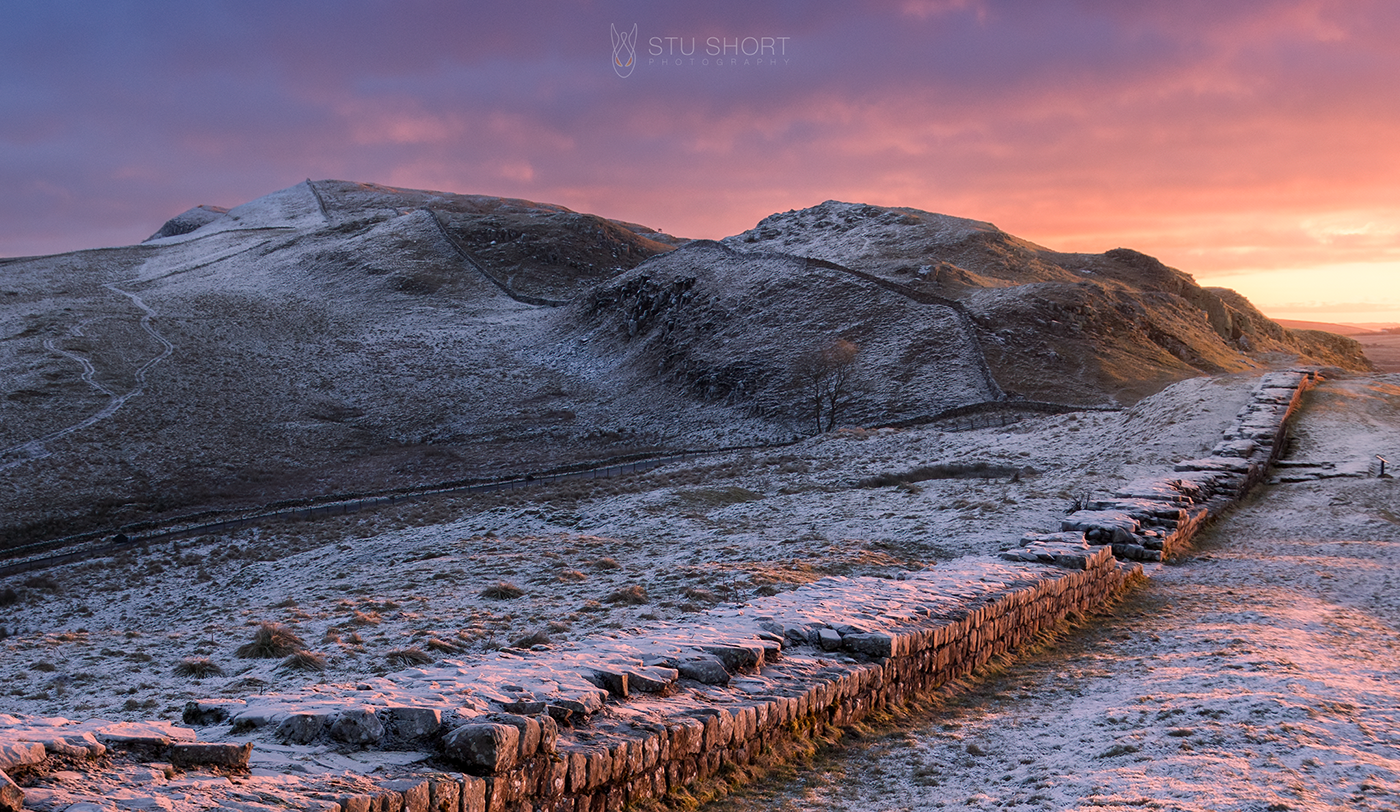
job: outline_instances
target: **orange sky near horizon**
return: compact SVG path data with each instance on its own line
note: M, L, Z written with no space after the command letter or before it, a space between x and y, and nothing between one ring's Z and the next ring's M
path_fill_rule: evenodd
M1060 251L1140 250L1209 284L1235 288L1273 317L1336 322L1400 322L1400 6L1386 0L1184 0L1171 4L1128 4L1098 0L873 0L850 2L665 4L614 0L464 4L437 0L343 6L315 1L293 6L250 0L247 8L195 6L173 17L154 8L87 3L78 17L40 5L11 11L0 38L0 257L138 242L173 214L198 204L233 206L312 177L525 198L648 225L680 236L716 238L744 231L768 214L834 199L915 208L992 222L1012 234ZM702 63L707 38L785 37L782 59L756 65ZM636 70L623 77L611 62L609 28L638 26ZM676 58L665 38L696 43L693 57Z

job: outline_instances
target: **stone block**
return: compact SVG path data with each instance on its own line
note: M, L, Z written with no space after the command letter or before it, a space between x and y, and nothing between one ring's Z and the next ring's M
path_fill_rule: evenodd
M1126 513L1117 511L1097 511L1079 510L1061 521L1061 531L1084 531L1087 541L1102 543L1126 543L1131 541L1140 528L1139 521Z
M522 762L534 756L539 749L541 741L541 728L539 720L535 718L511 714L493 714L488 718L492 721L511 725L517 728L519 732L519 747L518 762Z
M336 740L354 745L365 746L378 743L384 736L385 730L374 709L369 707L356 707L342 710L336 713L330 723L330 737Z
M626 672L629 687L634 690L645 693L664 693L675 683L679 676L677 669L660 666L651 666L631 669Z
M668 732L671 743L672 758L680 758L697 754L702 748L705 725L703 721L697 718L682 717L671 720L668 726Z
M24 801L24 792L4 771L0 769L0 812L21 812Z
M120 722L98 728L95 732L98 739L108 745L122 749L153 753L162 751L174 741L195 741L196 737L193 730L178 727L165 722Z
M442 715L440 710L435 708L401 705L390 705L382 711L395 735L402 739L412 740L430 737L436 735L442 723Z
M567 789L569 768L568 761L563 759L546 759L543 763L539 777L538 793L542 796L548 798L557 798L563 795Z
M611 751L606 748L591 748L588 752L588 789L595 789L600 788L612 780L613 776L613 760Z
M714 685L729 685L731 674L720 660L714 657L704 656L697 656L676 661L672 664L677 670L680 676L703 684Z
M521 769L514 769L486 778L486 807L488 812L506 812L506 810L515 810L519 801L525 797L525 777Z
M569 773L567 791L572 794L580 794L588 788L587 763L588 763L587 753L581 750L572 750L561 755L567 761Z
M187 702L183 710L182 719L185 724L203 726L216 724L226 721L247 707L247 701L235 699L207 698Z
M651 733L642 740L642 769L649 770L653 769L660 759L661 747L663 736L656 733Z
M615 742L609 750L611 759L613 781L617 781L627 776L630 771L629 757L630 753L630 743L626 739Z
M340 803L343 812L372 812L376 806L374 797L367 795L352 795L343 797Z
M840 634L835 629L829 628L821 628L816 631L816 635L815 644L824 651L836 651L840 649L842 645L842 639Z
M697 718L703 719L705 727L704 743L703 748L707 751L716 751L727 746L732 739L734 730L733 716L730 712L722 708L694 711L690 715Z
M625 672L595 668L584 672L582 676L591 683L607 691L611 695L618 698L626 698L629 694L629 675Z
M761 644L757 642L751 645L709 645L701 647L703 651L719 659L730 672L749 672L762 667L764 663L765 651Z
M559 724L567 727L571 727L574 713L574 709L560 705L550 704L545 707L545 712Z
M402 812L429 812L430 798L430 782L426 779L411 778L386 781L381 784L384 789L401 797L402 801Z
M513 725L497 722L478 722L464 725L448 733L444 740L444 754L449 760L470 768L481 769L491 773L499 773L509 769L518 762L520 750L520 729Z
M253 747L252 743L237 744L205 742L207 743L174 743L169 750L169 757L172 764L177 767L202 766L215 766L232 769L247 769Z
M509 713L528 715L535 715L544 712L549 704L540 700L517 700L519 701L505 702L501 704L502 709Z
M429 780L429 811L434 812L461 812L461 795L462 785L458 780L445 776L435 776Z
M261 728L280 724L287 714L284 710L266 705L259 704L246 706L242 711L236 711L230 721L232 732L239 733Z
M285 742L297 744L307 744L319 737L329 724L329 715L321 713L295 713L284 717L278 726L276 734L277 738Z
M461 812L486 812L487 794L487 783L484 778L469 776L463 776L462 780L461 801Z
M553 698L547 710L554 714L552 709L556 706L570 711L573 716L572 722L578 723L580 717L585 718L596 712L602 708L607 693L604 689L596 692L587 691L577 694L571 698Z
M540 730L540 739L537 752L541 754L552 755L556 753L559 730L559 725L549 714L539 714L535 718Z
M101 744L91 732L85 731L81 733L70 733L66 736L46 739L41 742L49 753L78 758L96 758L105 754L107 749L105 745Z
M46 748L42 743L26 741L0 741L0 770L11 771L17 768L40 764L46 759Z
M873 657L887 657L894 656L896 650L895 639L892 635L880 633L861 633L848 635L840 638L843 646L849 650Z

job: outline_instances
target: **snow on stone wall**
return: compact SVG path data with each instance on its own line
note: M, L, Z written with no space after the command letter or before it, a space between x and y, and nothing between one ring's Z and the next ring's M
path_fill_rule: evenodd
M78 722L0 716L0 769L27 774L74 764L114 748L181 767L254 768L246 781L180 782L180 800L248 808L244 796L273 788L285 808L349 811L387 810L607 812L685 788L728 768L773 761L789 741L817 737L945 685L1065 620L1103 605L1143 570L1137 560L1160 560L1186 543L1207 518L1248 491L1282 452L1289 418L1318 376L1311 371L1267 374L1209 458L1179 463L1173 473L1132 481L1108 497L1087 499L1057 533L1026 536L1021 546L994 556L973 556L892 579L829 577L790 592L708 612L702 622L683 628L658 626L553 648L502 651L482 662L445 661L356 684L310 686L299 692L191 702L182 728L165 723ZM24 792L0 771L0 810L20 810ZM28 790L36 808L63 808L71 799L41 788ZM195 742L212 734L225 742Z

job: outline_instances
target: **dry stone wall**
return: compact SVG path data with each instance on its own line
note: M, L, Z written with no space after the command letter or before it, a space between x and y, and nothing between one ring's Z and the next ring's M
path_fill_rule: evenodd
M1289 420L1299 406L1303 395L1321 379L1315 370L1296 370L1263 375L1248 401L1207 458L1178 462L1171 473L1134 480L1105 498L1090 498L1063 520L1060 533L1026 535L1021 548L1005 555L1016 560L1048 560L1065 544L1109 545L1117 559L1159 562L1186 543L1209 516L1240 498L1262 480L1284 449Z
M43 770L47 758L120 748L183 767L202 765L286 774L278 789L285 808L351 812L391 810L458 812L608 812L679 791L731 768L777 759L788 743L849 725L962 677L1076 614L1098 608L1142 572L1141 560L1156 561L1180 548L1208 517L1256 484L1282 449L1288 420L1316 373L1267 374L1209 458L1181 463L1170 473L1129 483L1108 497L1089 499L1055 533L1030 535L1000 555L970 557L892 579L832 577L742 606L716 609L688 628L662 626L555 647L503 651L483 662L446 661L355 684L311 687L299 692L190 703L184 728L157 722L151 731L97 722L0 718L0 769ZM0 773L0 810L18 809L19 789ZM231 797L210 797L211 804L236 805Z

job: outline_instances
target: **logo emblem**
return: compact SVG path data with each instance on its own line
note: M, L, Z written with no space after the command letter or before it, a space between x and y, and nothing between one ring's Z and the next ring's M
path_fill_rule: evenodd
M618 76L624 78L630 76L636 66L636 46L638 34L638 26L635 22L630 32L619 32L615 24L611 27L613 67Z

